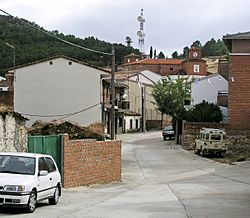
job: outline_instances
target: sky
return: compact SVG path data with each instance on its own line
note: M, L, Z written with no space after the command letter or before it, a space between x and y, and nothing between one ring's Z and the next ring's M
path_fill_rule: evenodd
M114 43L121 43L125 45L125 40L126 36L130 36L133 42L132 46L139 49L137 32L139 29L139 23L137 18L143 8L145 21L144 26L145 37L144 42L144 51L148 54L151 46L156 50L158 54L161 50L166 56L170 56L175 51L182 52L185 46L190 46L194 41L199 40L203 45L212 38L217 40L227 34L250 31L250 0L184 0L0 0L0 8L10 14L36 23L47 30L57 30L67 35L72 34L83 39L86 37L93 36L101 40Z

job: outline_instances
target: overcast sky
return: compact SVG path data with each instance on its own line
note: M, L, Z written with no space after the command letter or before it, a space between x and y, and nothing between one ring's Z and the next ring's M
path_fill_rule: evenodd
M0 8L13 15L34 22L48 30L57 30L65 34L72 34L78 37L83 38L90 36L94 36L101 40L125 44L125 40L126 36L130 36L133 41L132 46L139 48L138 43L138 37L136 34L139 29L139 23L137 19L141 9L143 8L145 21L144 25L145 35L145 50L148 54L150 46L157 50L157 54L161 51L166 55L170 55L176 50L180 53L185 46L189 46L196 40L200 40L202 44L213 38L217 39L222 37L227 34L250 31L250 0L154 0L0 0Z

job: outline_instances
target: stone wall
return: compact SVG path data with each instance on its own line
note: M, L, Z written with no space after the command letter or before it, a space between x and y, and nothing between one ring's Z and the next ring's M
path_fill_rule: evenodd
M25 127L25 123L24 121L17 118L14 113L9 112L5 113L0 112L0 152L23 152L27 151L27 130Z
M250 151L250 130L246 129L237 129L233 128L227 124L215 123L200 123L184 122L183 127L182 144L184 149L190 150L194 148L193 147L195 139L199 134L200 129L204 127L209 128L214 128L223 129L226 131L228 144L228 149L232 151L236 150L240 150L243 149L247 151Z
M109 141L77 140L69 140L68 135L64 135L64 186L65 188L95 184L103 184L117 181L121 181L121 141L117 140Z

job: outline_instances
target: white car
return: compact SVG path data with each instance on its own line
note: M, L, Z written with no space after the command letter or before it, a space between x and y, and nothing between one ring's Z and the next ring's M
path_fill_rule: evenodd
M59 172L56 164L54 160L50 155L27 153L10 153L0 153L0 206L24 207L26 211L31 213L35 211L36 206L37 202L48 199L50 204L54 205L58 203L59 197L61 194L61 176Z

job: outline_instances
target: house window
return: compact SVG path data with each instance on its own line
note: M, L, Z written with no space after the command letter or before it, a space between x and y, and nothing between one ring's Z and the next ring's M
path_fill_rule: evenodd
M192 70L196 73L199 73L199 65L194 65L194 69Z
M134 120L130 119L130 129L134 128L133 127L133 121Z
M171 66L170 71L173 71L175 69L172 67Z
M140 120L136 119L136 129L140 128L139 127L139 121Z
M122 124L123 119L121 118L119 118L119 127L122 127L123 122Z
M53 61L49 61L49 65L53 65Z
M70 61L67 63L70 65L72 65L72 62Z

